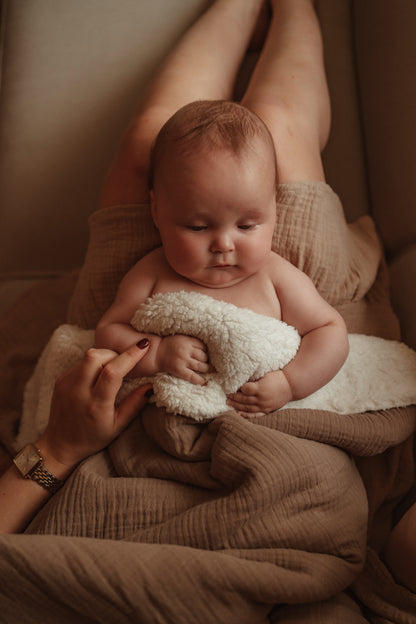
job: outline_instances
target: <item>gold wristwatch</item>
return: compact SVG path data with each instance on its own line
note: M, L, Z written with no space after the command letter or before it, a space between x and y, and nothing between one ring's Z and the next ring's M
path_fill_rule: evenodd
M51 493L54 494L64 485L64 481L62 481L46 470L43 464L43 458L39 449L38 449L32 444L28 444L14 457L13 461L20 473L25 478L34 480Z

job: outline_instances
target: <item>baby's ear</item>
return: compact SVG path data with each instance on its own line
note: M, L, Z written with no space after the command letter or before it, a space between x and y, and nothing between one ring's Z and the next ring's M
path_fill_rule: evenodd
M153 188L150 192L151 212L154 223L156 227L157 228L158 228L157 209L157 208L154 191Z

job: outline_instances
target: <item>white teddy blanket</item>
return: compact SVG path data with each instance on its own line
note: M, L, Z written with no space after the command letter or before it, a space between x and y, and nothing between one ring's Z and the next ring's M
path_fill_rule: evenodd
M226 395L237 390L246 381L262 377L266 372L284 367L295 355L300 343L297 331L281 321L196 293L179 292L155 295L140 306L132 319L132 325L140 331L165 335L180 333L195 336L207 344L209 359L217 372L207 375L206 386L197 386L162 372L152 378L155 403L171 412L185 415L198 420L210 419L229 409L226 403ZM379 338L352 334L350 339L350 353L342 369L327 385L303 400L290 403L287 407L322 409L347 414L409 405L416 402L416 353L404 344ZM70 325L62 325L55 331L43 352L32 376L26 386L21 426L16 445L20 446L35 439L44 429L47 423L55 379L80 358L86 350L94 345L94 332ZM147 382L149 377L138 380L126 380L120 393L120 398L139 385Z

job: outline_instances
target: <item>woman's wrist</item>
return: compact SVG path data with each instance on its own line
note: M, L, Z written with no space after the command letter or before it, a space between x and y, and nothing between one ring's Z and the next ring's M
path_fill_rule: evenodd
M68 452L60 451L55 447L53 447L43 435L34 445L40 452L42 456L44 468L60 480L66 480L80 462L81 460L74 459Z

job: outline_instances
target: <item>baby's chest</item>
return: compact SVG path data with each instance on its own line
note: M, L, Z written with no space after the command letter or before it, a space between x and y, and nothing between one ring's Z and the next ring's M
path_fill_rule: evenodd
M247 308L257 313L276 318L281 320L281 311L280 304L273 285L269 278L257 275L231 286L226 288L209 288L182 280L160 280L153 294L164 292L177 292L181 291L192 292L197 292L211 297L217 300L227 302L241 308Z
M242 284L232 292L223 292L217 291L215 298L231 303L241 308L247 308L257 313L272 317L279 319L281 318L281 311L280 304L273 286L271 283L252 283L248 284Z

